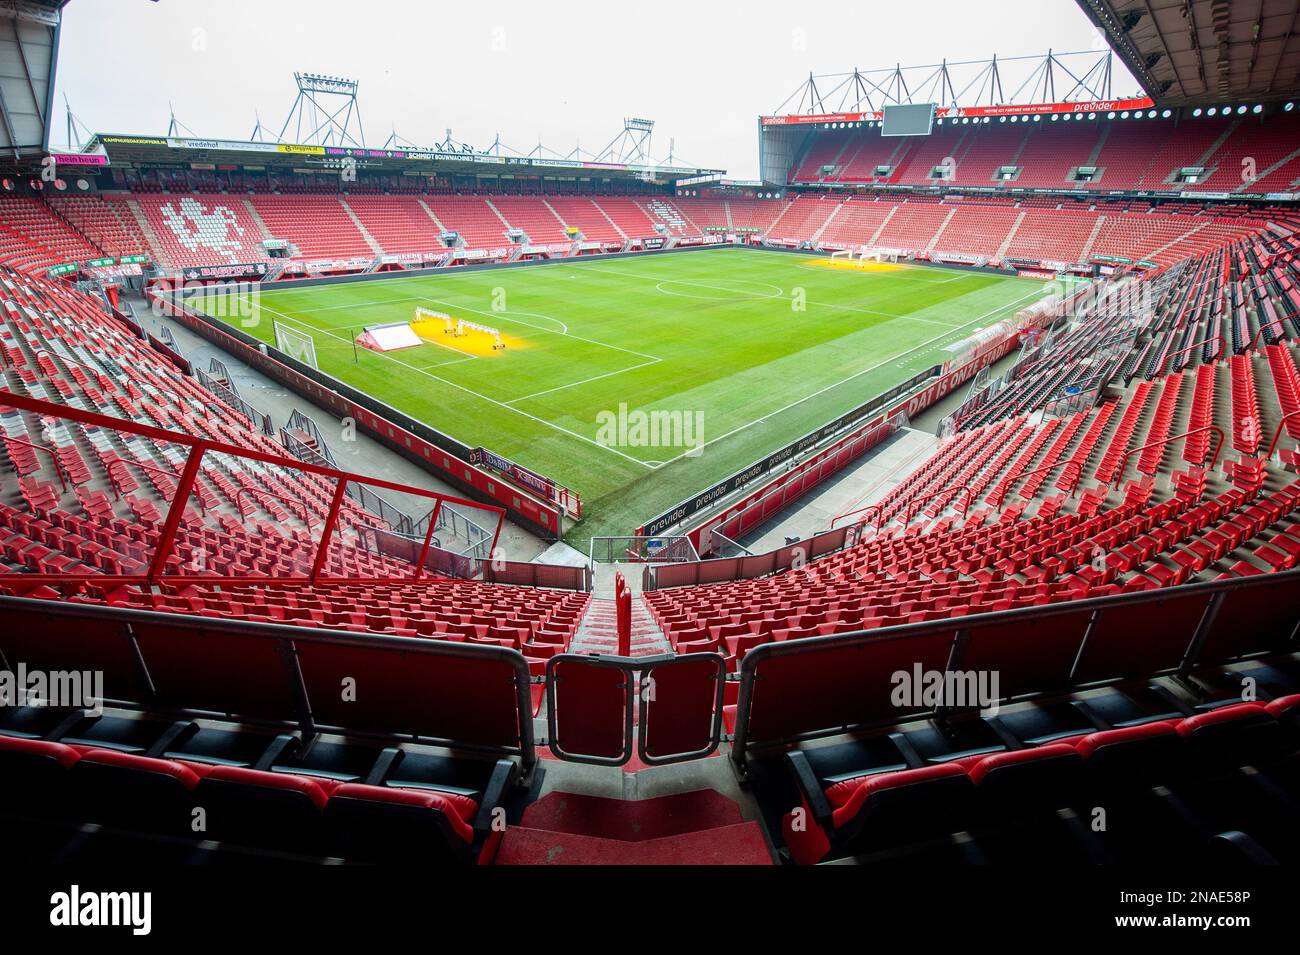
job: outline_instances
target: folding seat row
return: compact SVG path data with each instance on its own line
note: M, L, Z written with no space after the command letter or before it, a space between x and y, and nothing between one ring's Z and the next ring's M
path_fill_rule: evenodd
M1053 419L1045 422L985 500L989 504L999 508L1005 501L1008 492L1020 481L1021 477L1035 460L1048 440L1056 434L1056 440L1037 467L1047 467L1055 463L1085 416L1078 414L1071 416L1069 425L1062 429L1063 419ZM1047 477L1047 472L1041 472L1030 476L1017 492L1018 496L1031 501Z
M1263 702L1238 703L1206 712L1176 712L1133 725L1092 727L1069 735L1054 735L1037 745L1013 739L996 747L998 751L925 759L907 744L907 733L895 734L896 758L871 774L819 774L815 751L795 750L786 757L802 801L799 810L785 815L782 830L792 860L804 864L922 842L965 829L978 844L986 831L1065 807L1117 806L1117 798L1149 797L1151 785L1180 785L1251 762L1265 766L1293 751L1300 738L1295 726L1300 715L1300 693ZM1144 838L1149 851L1152 832Z
M208 198L190 194L137 194L133 198L148 222L159 245L152 251L164 266L174 269L191 266L231 262L248 263L266 261L267 255L262 245L263 233L241 200L226 196Z
M1245 454L1254 454L1263 440L1253 363L1250 355L1234 355L1229 357L1232 385L1231 403L1233 415L1232 447Z
M1152 382L1140 382L1128 402L1119 424L1107 445L1095 474L1097 480L1106 484L1123 477L1117 471L1139 422L1153 386Z
M141 754L0 733L0 766L8 783L0 794L0 811L55 822L91 823L178 840L213 840L252 848L314 856L340 856L351 861L462 864L491 862L503 831L492 822L501 785L485 794L340 781L322 776Z
M1036 468L1037 472L1026 479L1017 493L1020 497L1031 501L1048 478L1049 472L1043 469L1058 464L1066 464L1066 450L1088 417L1088 412L1079 411L1066 418L1064 425Z
M799 242L808 240L823 227L840 204L839 198L810 197L803 195L799 195L789 201L783 211L772 221L767 233L769 238L789 242Z
M54 196L49 199L51 207L108 254L115 256L150 254L149 246L132 214L115 196L96 195L92 196Z
M1266 345L1265 349L1283 419L1280 424L1291 438L1300 440L1300 375L1297 371L1295 360L1287 345L1283 344Z
M1140 473L1154 475L1157 471L1168 450L1170 433L1181 390L1182 374L1176 372L1165 377L1152 421L1144 442L1145 448L1137 458L1137 468Z
M1112 417L1120 405L1120 401L1103 401L1071 459L1079 465L1073 468L1063 468L1055 483L1055 488L1072 495L1082 482L1093 454Z
M585 197L551 197L546 200L566 226L579 229L586 241L615 244L621 244L626 237L593 199Z
M1184 444L1182 459L1196 466L1204 463L1209 450L1210 432L1205 429L1212 423L1216 373L1214 364L1200 364L1196 370L1192 405L1188 425L1189 434Z

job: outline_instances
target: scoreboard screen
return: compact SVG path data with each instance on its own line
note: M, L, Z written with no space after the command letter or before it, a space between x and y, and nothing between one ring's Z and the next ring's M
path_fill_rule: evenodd
M927 135L931 134L936 104L902 105L886 105L883 110L882 136L904 136Z

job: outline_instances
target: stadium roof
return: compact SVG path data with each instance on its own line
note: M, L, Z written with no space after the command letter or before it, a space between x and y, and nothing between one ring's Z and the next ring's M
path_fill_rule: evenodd
M644 178L648 176L660 181L674 181L689 177L721 175L725 170L655 164L618 163L505 155L467 149L459 151L409 147L372 149L363 147L208 139L159 135L99 133L84 147L87 153L105 152L111 164L167 164L178 165L209 164L219 166L297 167L321 172L339 168L345 162L352 159L358 167L377 171L423 173L481 173L491 175L624 178Z
M1260 0L1248 3L1225 0L1077 0L1082 9L1107 36L1114 49L1148 93L1159 105L1179 106L1234 101L1293 99L1300 84L1300 5L1293 0Z
M58 32L65 0L0 0L0 155L17 159L42 154L47 140L47 127L51 115Z

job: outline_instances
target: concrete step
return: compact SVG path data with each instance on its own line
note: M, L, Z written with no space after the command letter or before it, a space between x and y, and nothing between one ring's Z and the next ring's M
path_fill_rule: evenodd
M611 598L592 597L569 646L569 652L595 654L616 654L618 649L617 619L615 601ZM631 634L631 656L645 656L668 652L672 648L645 606L638 597L634 597Z
M505 835L494 865L773 865L761 828L757 822L745 822L721 828L638 842L632 842L512 826Z

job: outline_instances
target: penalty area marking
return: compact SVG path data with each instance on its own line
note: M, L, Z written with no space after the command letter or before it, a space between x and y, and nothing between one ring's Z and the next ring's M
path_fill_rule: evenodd
M515 403L546 395L617 375L622 374L659 363L662 359L654 358L654 359L621 369L617 369L581 380L576 382L568 383L509 400L505 403L513 406Z
M387 359L414 372L443 383L453 388L510 411L536 422L649 469L655 469L644 461L583 435L514 407L504 402L482 394L472 389L434 374L426 369L412 365L390 353L380 352L372 352L377 356ZM285 314L260 302L258 307L277 315L283 319L342 342L350 343L351 339L305 321Z
M696 453L700 453L708 446L761 423L824 393L900 359L904 356L933 345L946 336L942 333L897 355L889 357L874 365L857 372L798 399L786 405L703 443ZM1024 300L1041 293L1038 289L1012 302L1003 304L976 318L963 327L968 327L984 320L995 313L1005 310L1009 310ZM665 466L687 456L684 452L666 462Z

